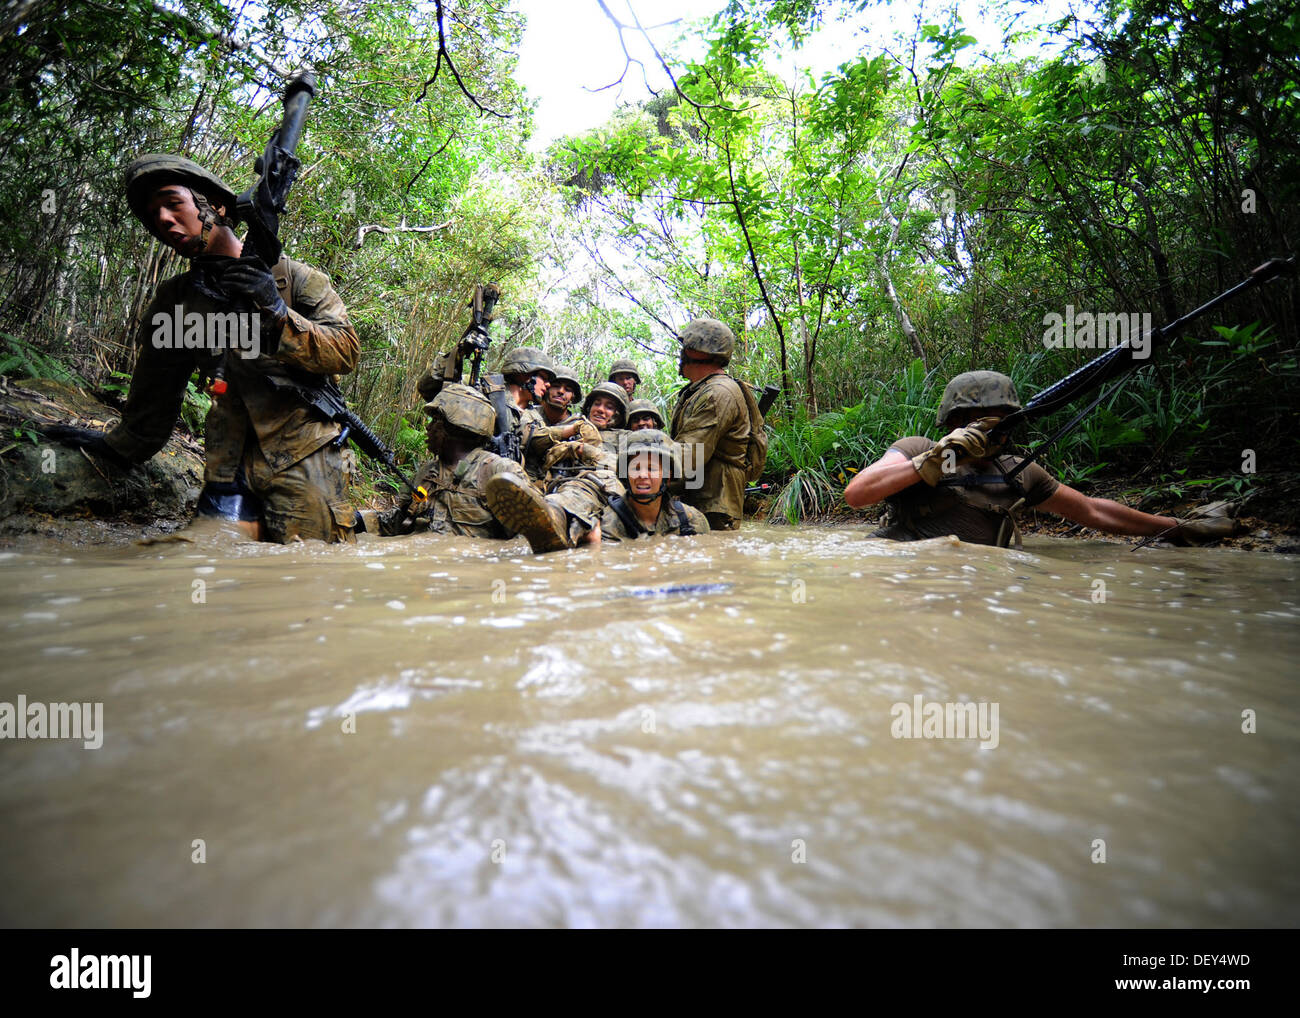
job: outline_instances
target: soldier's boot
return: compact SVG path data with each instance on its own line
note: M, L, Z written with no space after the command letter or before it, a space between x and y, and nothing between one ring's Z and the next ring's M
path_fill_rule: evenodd
M485 497L489 508L497 520L508 529L526 537L533 552L537 554L574 547L569 518L564 510L548 501L529 480L513 474L502 474L488 480L485 490Z

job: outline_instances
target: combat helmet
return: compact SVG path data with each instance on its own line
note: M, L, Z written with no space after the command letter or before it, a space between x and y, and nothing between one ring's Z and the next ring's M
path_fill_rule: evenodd
M508 353L501 367L501 373L506 376L515 375L532 375L538 373L543 373L553 379L555 378L555 366L550 357L537 348L529 347L518 347Z
M735 344L735 337L730 328L720 321L710 318L697 318L688 323L682 330L678 337L683 349L721 357L724 366L730 362Z
M612 427L617 428L625 427L628 414L628 404L627 393L623 387L613 382L605 381L599 383L589 391L582 405L584 415L589 415L592 403L596 397L602 395L612 398L618 406L618 414Z
M564 382L568 383L574 388L576 393L575 402L580 401L583 397L583 392L582 385L577 376L576 372L572 367L565 365L555 365L555 383Z
M628 467L635 456L640 453L649 452L660 456L665 479L683 477L681 447L660 429L643 429L626 433L625 440L620 440L621 452L625 451L625 456L621 456L622 474L626 477Z
M665 421L660 411L651 400L640 398L632 400L628 405L627 422L631 426L632 418L640 414L651 414L655 420L657 428L662 430L665 425Z
M440 415L450 426L487 439L496 433L496 412L487 398L478 390L460 383L447 383L424 408L429 416Z
M608 381L614 382L614 376L620 373L626 373L630 374L634 377L637 384L641 384L641 378L637 369L635 362L629 359L618 359L612 365L608 377Z
M937 426L946 428L948 419L955 411L969 408L978 409L1014 411L1022 408L1012 380L1004 374L992 371L973 371L960 374L951 379L945 388L937 414Z
M220 178L188 158L168 153L152 153L138 157L127 168L124 179L124 187L129 207L134 215L148 228L152 229L146 218L146 207L151 196L158 187L176 183L205 195L212 203L224 205L228 219L234 216L236 199L234 193Z

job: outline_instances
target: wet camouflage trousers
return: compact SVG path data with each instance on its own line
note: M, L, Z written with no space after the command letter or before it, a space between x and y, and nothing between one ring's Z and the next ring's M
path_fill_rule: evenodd
M354 542L354 510L346 495L349 481L355 471L355 457L351 450L327 444L289 468L275 472L255 442L244 454L242 470L251 491L260 498L263 508L264 539L279 543L288 543L296 539L334 542Z
M540 485L549 502L563 509L590 530L599 522L611 497L623 494L624 490L614 470L599 467L585 469L572 474L552 472Z

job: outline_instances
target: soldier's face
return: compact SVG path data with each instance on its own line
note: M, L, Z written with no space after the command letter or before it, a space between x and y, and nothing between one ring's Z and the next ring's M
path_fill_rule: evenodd
M715 363L711 357L701 356L691 351L684 349L680 353L679 368L679 375L691 382L697 381L712 373Z
M610 427L616 419L618 411L617 405L611 397L601 395L594 398L591 405L589 415L592 422L599 430L604 430Z
M643 452L635 455L628 463L628 481L632 493L640 495L649 495L658 492L662 485L662 462L659 456Z
M950 429L965 427L977 420L985 418L992 418L1001 419L1006 416L1007 411L1000 409L964 408L955 411L949 415L948 424Z
M656 427L657 423L653 417L647 413L643 413L632 418L630 425L630 430L639 430L652 429Z
M189 188L178 185L168 185L158 189L145 207L145 219L152 233L174 250L183 255L190 256L201 252L202 244L202 220Z
M446 423L440 412L431 416L426 425L426 434L427 446L430 451L436 454L440 453L446 438Z
M551 383L547 377L541 374L534 374L530 380L530 388L536 400L540 401L546 397Z
M577 394L569 384L564 382L556 382L548 390L546 400L549 404L560 409L565 409L573 402Z
M635 375L627 372L619 372L613 376L612 381L617 384L623 387L629 396L633 396L637 383Z

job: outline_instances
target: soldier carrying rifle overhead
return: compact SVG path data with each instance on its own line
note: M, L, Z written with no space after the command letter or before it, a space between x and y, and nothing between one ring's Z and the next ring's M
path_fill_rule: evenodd
M82 448L123 469L147 460L165 445L179 415L188 381L196 368L210 377L222 365L224 394L215 395L205 423L205 483L198 505L198 515L236 520L248 535L282 543L300 539L353 541L354 513L345 496L348 479L354 469L353 454L340 443L341 428L274 383L290 375L329 376L354 371L361 348L342 301L323 272L283 256L271 266L245 251L234 232L236 195L223 181L191 160L171 154L150 154L134 160L126 172L125 191L132 212L155 238L191 262L190 269L160 284L136 334L140 351L121 422L105 434L87 428L59 427L45 429L49 437ZM235 357L228 347L228 314L238 310L256 319L252 342Z

